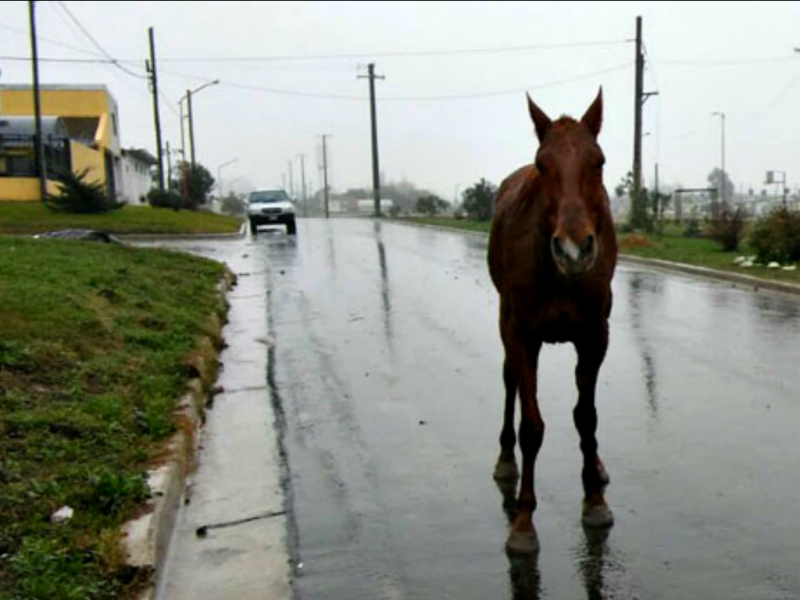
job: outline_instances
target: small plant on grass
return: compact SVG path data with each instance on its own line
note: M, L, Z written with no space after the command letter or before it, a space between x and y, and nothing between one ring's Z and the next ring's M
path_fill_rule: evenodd
M724 251L737 251L744 237L746 212L743 207L738 207L734 210L726 206L721 213L718 219L711 221L708 228L710 238L720 243Z
M45 204L50 208L57 211L81 214L90 214L105 213L121 208L124 204L107 194L104 185L99 182L87 182L89 168L77 173L69 172L63 173L59 176L60 194L47 194Z
M170 190L160 190L156 188L150 191L147 196L148 201L151 206L157 208L167 208L177 211L181 209L185 204L183 197L177 192Z
M115 515L126 508L137 505L149 498L149 491L145 478L141 475L129 475L125 473L112 472L106 468L90 476L89 481L90 493L86 503L94 510L106 515Z
M692 239L696 239L702 237L702 231L698 219L692 217L687 223L684 229L683 233L683 237Z

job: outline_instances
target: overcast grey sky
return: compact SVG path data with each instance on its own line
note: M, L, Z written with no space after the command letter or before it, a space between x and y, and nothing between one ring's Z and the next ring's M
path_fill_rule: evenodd
M659 162L662 183L704 187L708 173L720 164L720 119L710 113L726 112L727 169L737 188L762 190L766 170L785 170L793 190L800 181L800 52L800 3L784 2L62 2L37 1L41 58L94 58L100 52L67 15L68 11L107 53L136 73L144 73L148 26L155 27L165 140L175 147L181 145L177 104L186 91L216 78L222 82L197 94L194 103L197 157L216 176L219 165L238 158L222 172L226 182L238 177L261 187L280 186L291 159L299 181L299 154L305 154L309 180L318 188L317 151L320 133L330 134L332 184L336 190L371 184L369 107L364 65L371 61L386 79L377 83L381 169L388 180L408 179L449 199L482 176L496 182L532 158L536 145L525 103L525 89L552 118L564 113L580 116L603 85L606 111L601 141L607 157L606 184L610 191L631 166L632 154L635 17L643 16L647 64L645 90L660 92L645 105L643 159L646 182L651 183L654 162ZM103 83L119 102L123 146L154 149L152 107L146 82L108 64L43 63L41 83ZM10 59L29 56L27 1L4 2L0 20L0 83L29 83L31 64Z

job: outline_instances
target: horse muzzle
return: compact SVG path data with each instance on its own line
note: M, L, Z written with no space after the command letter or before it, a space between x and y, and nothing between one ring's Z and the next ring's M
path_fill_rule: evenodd
M592 234L588 234L578 243L569 236L560 237L555 235L551 237L551 251L555 264L561 273L568 276L580 276L585 274L593 268L596 262L598 253L598 247L596 236Z

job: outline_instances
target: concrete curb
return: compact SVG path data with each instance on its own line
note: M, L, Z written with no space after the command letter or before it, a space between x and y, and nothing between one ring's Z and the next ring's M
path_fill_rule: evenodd
M621 254L619 258L628 263L680 272L693 275L720 280L753 288L757 290L764 289L786 293L800 295L800 285L796 284L725 271L657 259L643 258L625 254Z
M137 596L138 600L151 600L154 596L156 579L163 566L189 476L195 469L203 411L210 392L210 385L204 382L203 374L216 373L216 365L195 364L201 376L190 380L187 386L188 390L181 399L175 412L179 430L171 437L166 446L167 459L159 466L147 472L147 478L151 497L145 505L146 514L125 524L122 529L126 564L146 574L148 581L147 586ZM236 276L227 269L217 289L223 299L235 284ZM229 309L225 299L225 312Z
M196 234L114 234L114 236L123 241L139 242L162 241L185 240L231 240L240 239L246 236L247 230L247 223L243 222L238 232L233 233L215 234L204 233Z

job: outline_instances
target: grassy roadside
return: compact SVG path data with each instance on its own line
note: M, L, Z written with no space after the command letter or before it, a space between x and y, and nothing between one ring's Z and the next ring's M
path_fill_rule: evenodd
M195 368L193 364L203 339L217 339L224 302L215 290L224 270L221 264L181 254L101 244L0 237L0 600L129 598L145 575L123 567L119 543L120 525L135 516L148 492L143 474L163 450L163 443L175 429L174 408ZM75 509L72 520L52 524L51 515L63 505Z
M39 202L0 202L0 233L11 234L31 234L54 230L72 228L82 228L102 230L115 234L197 234L202 233L213 234L234 233L238 231L242 220L232 217L197 211L177 211L140 206L126 206L119 210L104 214L88 215L61 213L50 210Z
M669 261L780 281L800 283L800 271L789 272L780 270L770 270L763 266L750 268L742 268L734 264L735 257L749 253L746 245L738 252L723 252L717 243L712 240L703 238L685 238L677 228L671 228L661 235L645 236L641 234L618 233L618 240L621 253L633 256ZM490 223L473 221L467 219L459 220L446 217L426 218L415 217L400 219L399 222L430 225L489 233Z

